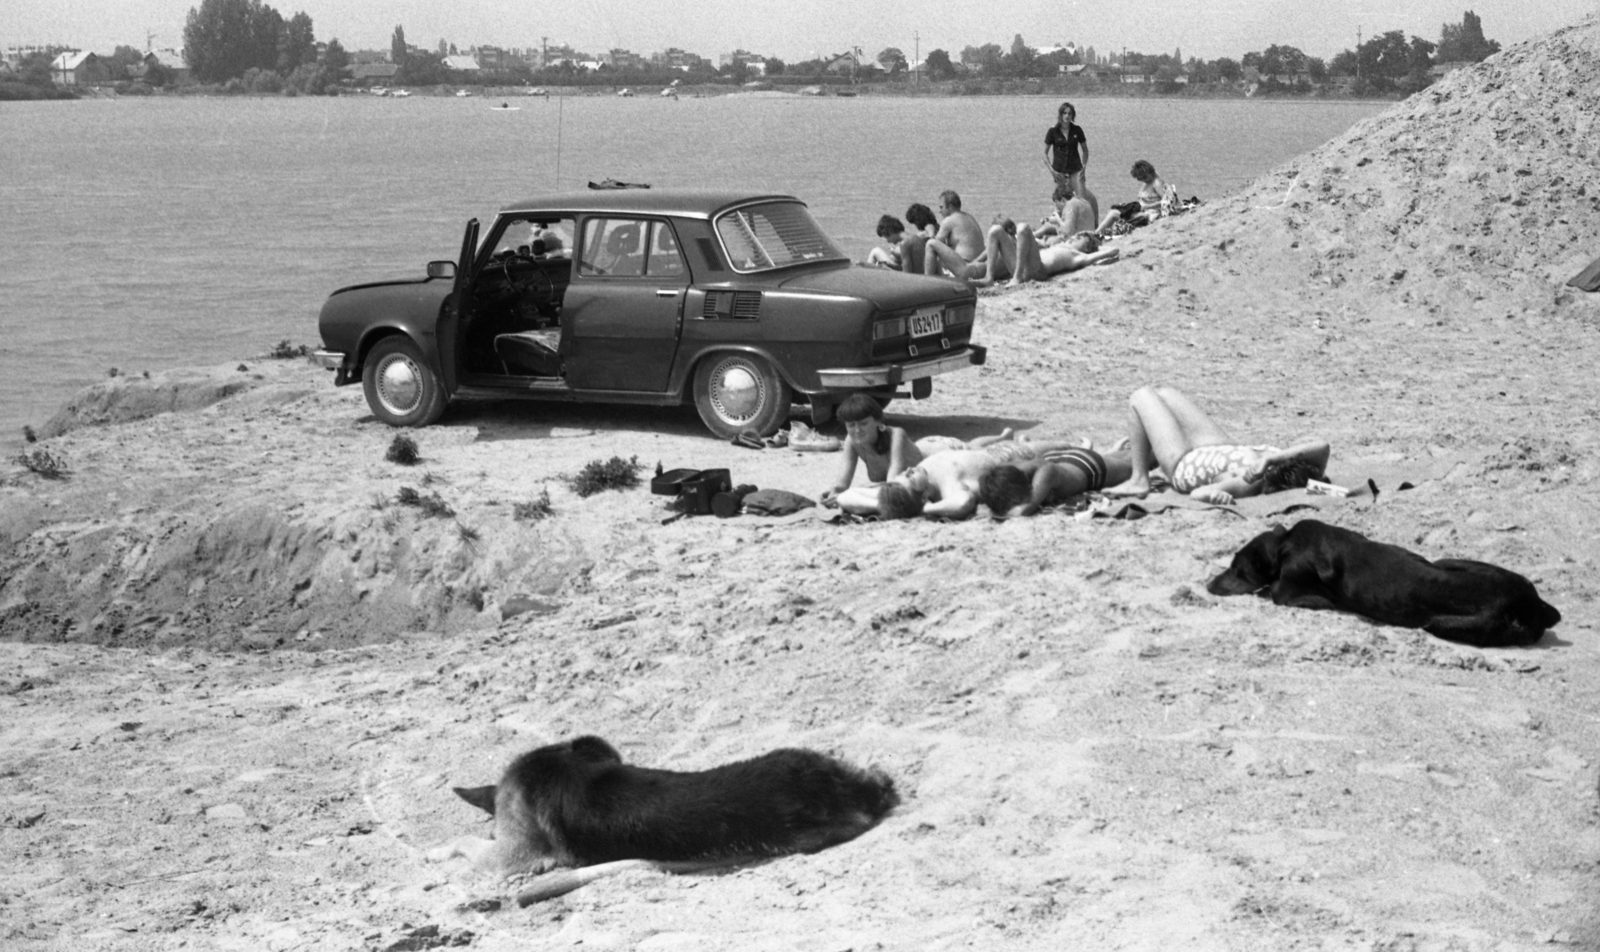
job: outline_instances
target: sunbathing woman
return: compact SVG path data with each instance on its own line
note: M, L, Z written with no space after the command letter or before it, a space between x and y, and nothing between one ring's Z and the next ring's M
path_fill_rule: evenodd
M1102 490L1107 483L1120 483L1129 479L1133 471L1130 455L1126 450L1127 440L1122 440L1111 450L1102 453L1088 447L1066 449L1043 457L995 466L979 480L978 499L997 517L1032 515L1044 506L1063 503L1076 496Z
M1157 174L1152 164L1141 158L1132 165L1131 176L1142 184L1136 198L1138 208L1129 208L1133 203L1113 207L1101 221L1098 231L1103 235L1112 233L1118 219L1127 221L1131 225L1146 225L1177 208L1176 190L1168 186Z
M994 443L1011 439L1013 433L1009 428L994 436L979 437L967 442L954 437L932 435L913 441L903 428L890 426L883 422L884 410L876 400L864 394L853 394L837 407L836 416L844 425L847 433L839 475L834 484L820 496L824 506L833 506L838 495L851 485L858 462L864 464L871 484L880 484L923 462L926 457L945 450L981 449Z
M1317 439L1286 448L1239 445L1185 395L1172 387L1146 387L1137 390L1130 399L1129 435L1133 467L1131 476L1124 482L1103 491L1110 496L1144 496L1150 491L1149 471L1158 464L1175 490L1202 501L1227 505L1239 498L1305 486L1309 479L1323 477L1330 452L1329 444Z

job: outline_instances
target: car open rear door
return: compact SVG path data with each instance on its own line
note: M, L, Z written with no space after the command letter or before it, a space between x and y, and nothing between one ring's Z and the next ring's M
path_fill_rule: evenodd
M479 238L479 221L474 218L466 226L456 271L453 291L441 312L436 329L436 346L440 361L439 372L446 394L453 394L459 385L458 361L460 329L467 325L473 300L470 293L471 269Z

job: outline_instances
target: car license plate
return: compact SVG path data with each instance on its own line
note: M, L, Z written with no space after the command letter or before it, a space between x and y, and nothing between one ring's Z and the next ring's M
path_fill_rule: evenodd
M909 320L910 336L915 337L926 336L943 332L943 314L942 309L914 313Z

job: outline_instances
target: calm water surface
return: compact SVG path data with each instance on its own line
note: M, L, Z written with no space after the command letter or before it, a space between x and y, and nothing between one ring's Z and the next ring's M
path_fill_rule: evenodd
M982 222L1001 210L1022 220L1045 212L1051 183L1042 163L1044 130L1054 118L1054 98L913 99L729 97L677 100L601 97L513 100L517 111L495 111L486 98L129 99L0 104L0 448L14 452L23 423L41 424L73 391L118 367L124 373L227 362L266 351L282 339L317 345L316 315L329 291L355 281L419 273L426 259L455 257L466 218L487 218L507 202L608 177L664 186L745 188L796 194L809 202L825 227L858 259L871 247L876 219L953 187ZM1103 203L1130 200L1136 188L1126 169L1145 157L1185 196L1218 197L1382 109L1382 104L1078 100L1091 148L1089 183Z

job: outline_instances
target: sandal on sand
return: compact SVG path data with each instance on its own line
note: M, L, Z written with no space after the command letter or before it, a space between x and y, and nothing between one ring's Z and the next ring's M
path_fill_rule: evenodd
M752 429L746 429L731 440L732 444L759 450L766 448L766 444L758 433Z

